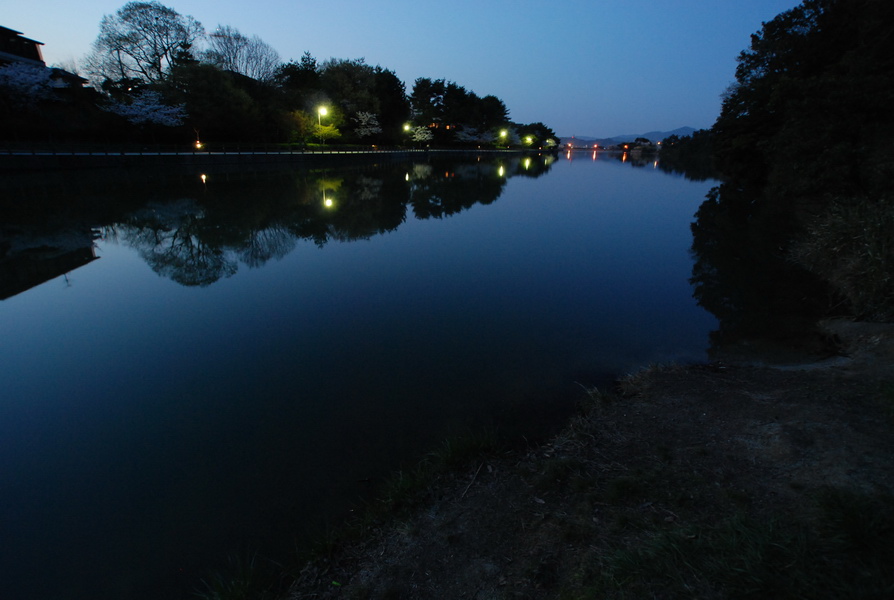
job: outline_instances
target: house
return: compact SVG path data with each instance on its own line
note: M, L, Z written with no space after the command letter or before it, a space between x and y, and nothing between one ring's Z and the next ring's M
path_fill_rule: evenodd
M7 63L15 61L28 63L40 66L45 66L40 47L44 44L38 41L23 37L22 33L2 26L0 26L0 63Z
M23 37L21 32L0 26L0 66L14 62L19 62L41 67L46 67L42 54L40 46L45 45L41 42ZM82 87L88 81L77 75L56 67L47 67L51 69L50 78L50 85L54 88Z

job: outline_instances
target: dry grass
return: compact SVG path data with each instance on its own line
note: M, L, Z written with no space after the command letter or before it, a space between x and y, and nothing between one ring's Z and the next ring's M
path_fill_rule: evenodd
M792 258L830 283L846 300L856 317L884 321L894 319L894 198L877 199L859 198L835 202L809 224L807 234L793 249Z

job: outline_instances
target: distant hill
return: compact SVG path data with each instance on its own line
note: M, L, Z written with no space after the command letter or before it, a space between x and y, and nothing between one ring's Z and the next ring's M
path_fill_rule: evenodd
M584 136L562 137L560 139L562 147L570 144L581 147L596 144L602 146L608 146L618 144L631 142L638 138L644 138L654 142L660 141L672 135L676 135L681 137L690 135L697 129L686 126L669 131L655 131L639 134L628 134L618 135L607 138L601 138Z

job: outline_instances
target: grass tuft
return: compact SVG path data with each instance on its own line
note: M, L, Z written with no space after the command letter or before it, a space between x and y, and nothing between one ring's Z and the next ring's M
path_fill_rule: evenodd
M226 566L202 580L202 589L196 590L194 596L202 600L276 600L284 592L286 585L281 566L255 553L244 556L234 555L230 557Z
M624 547L596 559L579 574L574 598L590 594L612 598L639 597L755 597L798 598L802 597L881 598L894 596L894 546L890 542L894 533L894 503L890 497L864 496L831 489L818 495L813 513L796 519L757 519L739 514L711 527L693 527L656 534L634 547Z

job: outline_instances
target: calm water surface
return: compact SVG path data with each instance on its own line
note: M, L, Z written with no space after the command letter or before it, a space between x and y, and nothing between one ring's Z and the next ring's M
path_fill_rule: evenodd
M1 179L7 209L0 227L3 297L0 306L0 574L4 598L136 599L185 597L207 571L231 555L255 550L285 560L322 523L339 519L370 484L438 445L445 436L486 428L515 439L545 434L572 410L583 390L652 361L702 361L715 320L692 300L689 223L713 182L697 183L602 156L578 154L551 159L434 158L337 169L212 170L171 173L130 172L49 174Z

